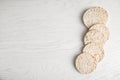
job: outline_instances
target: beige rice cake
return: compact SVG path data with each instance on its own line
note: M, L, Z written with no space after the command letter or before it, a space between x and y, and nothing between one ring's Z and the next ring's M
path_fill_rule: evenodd
M103 33L104 37L105 35L105 38L106 42L109 38L109 29L105 26L107 25L101 24L96 24L92 26L88 29L91 30L93 30L94 29L102 33Z
M83 53L86 53L91 55L95 58L97 62L99 62L103 59L104 55L104 51L102 47L99 45L95 43L90 43L86 45L85 46L83 49Z
M100 32L94 29L93 30L89 30L84 37L84 44L93 43L99 44L99 45L103 46L104 45L106 41L105 40L105 36Z
M91 56L91 55L84 53L81 54L77 56L75 64L76 68L79 72L83 74L87 74L93 72L96 68L97 64L95 60L96 59Z
M102 23L102 24L106 24L108 20L108 14L106 10L100 7L93 7L95 8L91 8L86 11L83 16L83 21L87 28L88 26L88 28L95 24Z

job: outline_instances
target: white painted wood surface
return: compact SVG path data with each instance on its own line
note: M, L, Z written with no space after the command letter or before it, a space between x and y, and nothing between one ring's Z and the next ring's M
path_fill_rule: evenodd
M120 0L0 0L0 80L120 80ZM106 9L109 13L109 21L108 26L110 30L110 38L105 47L105 57L103 61L99 64L95 72L91 73L93 74L85 75L79 74L75 69L74 64L74 60L78 53L79 54L83 46L83 36L85 33L87 29L86 28L83 24L81 20L82 15L85 10L89 8L95 6L100 6Z

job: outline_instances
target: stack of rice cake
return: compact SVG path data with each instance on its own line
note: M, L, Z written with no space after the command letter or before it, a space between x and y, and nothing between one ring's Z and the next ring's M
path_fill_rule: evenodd
M93 7L95 8L91 8L86 11L83 16L83 21L85 25L88 29L88 32L85 34L84 39L84 43L85 45L83 49L81 54L77 56L75 63L76 67L76 68L80 73L87 74L93 72L96 68L98 63L103 59L104 55L104 50L103 48L105 43L109 38L109 31L107 27L106 26L107 20L108 22L108 15L107 11L100 7Z

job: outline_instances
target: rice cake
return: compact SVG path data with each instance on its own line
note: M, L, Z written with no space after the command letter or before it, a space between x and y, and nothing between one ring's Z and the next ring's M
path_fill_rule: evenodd
M97 62L99 62L103 59L104 55L104 51L102 47L99 45L95 43L90 43L86 45L85 46L83 49L83 53L86 53L91 55L95 58Z
M93 30L94 29L102 33L103 33L104 37L105 35L105 38L106 42L109 38L109 29L105 26L107 25L101 24L96 24L92 26L88 29L91 30Z
M84 44L92 43L93 42L97 44L100 44L102 47L105 43L105 36L100 32L96 30L89 30L84 37Z
M88 28L95 24L102 23L102 24L106 24L108 20L108 14L106 10L100 7L93 7L95 8L91 8L86 11L83 16L83 21L87 28L88 26Z
M85 53L81 53L83 54L78 55L76 59L75 66L76 64L76 68L80 73L85 74L87 74L93 72L96 68L97 64L95 60L95 58L94 58L90 55Z

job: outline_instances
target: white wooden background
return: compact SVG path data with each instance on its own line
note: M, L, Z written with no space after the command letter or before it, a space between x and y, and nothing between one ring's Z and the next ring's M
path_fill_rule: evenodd
M120 80L120 0L0 0L0 80ZM79 54L83 46L83 37L87 29L83 24L81 20L82 15L85 10L91 7L95 7L96 6L100 6L106 9L109 13L109 23L107 24L110 30L110 38L105 47L105 57L103 61L99 63L96 70L92 74L84 75L78 73L75 69L74 65L74 61L75 57Z

